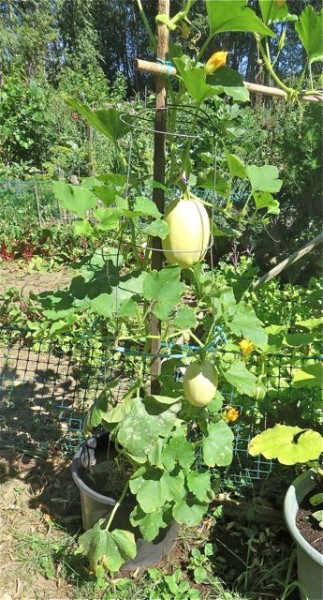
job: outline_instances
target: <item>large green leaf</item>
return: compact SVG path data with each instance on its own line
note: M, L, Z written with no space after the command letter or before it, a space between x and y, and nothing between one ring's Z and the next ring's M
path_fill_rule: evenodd
M130 520L131 524L135 527L139 527L141 533L144 539L148 541L152 541L156 538L158 534L160 529L167 527L168 523L164 521L164 511L160 509L150 513L146 513L137 505L130 515Z
M91 312L99 314L105 317L110 318L118 311L121 316L135 316L137 309L137 303L131 300L133 297L141 294L146 273L141 273L131 277L120 278L119 286L110 288L107 277L98 278L96 282L94 279L90 279L88 286L91 291L94 291L93 298L89 300ZM103 285L109 292L101 291ZM84 280L83 282L83 290L84 288ZM79 284L82 286L82 282Z
M116 311L115 299L112 294L102 293L96 297L91 300L91 312L101 315L107 318L111 318Z
M263 22L256 14L253 10L247 7L248 0L206 0L206 6L209 20L210 32L214 35L222 32L241 31L258 33L267 36L276 36Z
M227 466L231 464L233 452L233 448L232 444L233 438L233 433L229 426L221 418L218 422L209 424L207 433L203 439L203 459L206 465L210 467L219 466Z
M259 0L260 8L263 20L267 24L273 21L281 21L296 20L297 17L288 13L288 9L287 2L281 5L275 0Z
M178 523L187 525L193 527L199 524L208 508L208 503L201 503L195 500L191 499L183 499L176 503L173 509L173 515L175 519Z
M293 334L286 334L284 338L284 343L292 347L299 347L310 344L315 338L315 334L307 333L297 333Z
M145 457L151 451L158 440L159 436L167 436L173 427L176 415L181 405L177 403L172 405L164 405L153 401L149 397L149 402L145 402L139 398L135 398L132 402L131 410L119 425L117 436L118 441L130 454L140 457Z
M189 489L199 501L204 502L209 502L211 498L211 493L212 489L210 471L192 471L187 477L187 483Z
M267 192L276 193L280 190L282 185L282 180L278 179L279 173L277 167L270 165L264 165L260 167L254 165L250 165L246 167L246 174L250 181L251 185L253 191L262 191Z
M103 231L116 230L118 223L123 212L116 208L108 208L100 207L94 212L93 216L99 221L97 228Z
M268 342L268 336L261 322L256 315L254 309L243 301L241 301L238 305L235 313L231 322L227 323L230 329L237 336L250 340L255 344L262 347L266 346Z
M236 100L245 102L249 100L249 92L244 86L242 76L236 71L227 67L223 67L219 69L215 73L207 77L205 71L202 65L197 65L190 59L186 56L173 59L180 77L185 85L188 93L198 104L209 98L224 93L230 96Z
M248 178L247 177L245 164L242 159L241 159L236 155L230 153L226 153L226 158L228 165L231 178L232 177L238 177L244 179Z
M253 457L262 454L267 459L278 459L279 462L285 465L291 465L299 463L305 463L309 461L318 459L323 450L323 439L320 433L312 430L302 429L296 426L290 426L278 424L276 426L260 433L252 439L249 445L249 452Z
M173 323L176 328L185 330L188 329L195 329L197 322L196 315L194 310L187 306L182 306L179 310L177 314L174 319Z
M278 215L280 212L279 202L268 192L254 192L253 196L255 203L257 211L258 210L266 208L268 214L273 214Z
M158 209L155 203L149 198L143 196L139 196L135 198L133 208L134 212L139 215L143 215L150 216L157 218L161 216L161 214Z
M112 571L118 571L119 569L126 560L135 558L137 551L134 535L129 531L117 529L113 531L107 531L104 527L104 519L100 519L93 527L80 536L79 541L79 548L75 551L88 557L92 569L96 575L103 576L105 568Z
M80 186L77 186L59 181L57 181L52 184L54 193L62 207L74 213L80 217L83 218L87 211L94 208L97 204L97 200L94 194L90 191Z
M221 67L215 71L212 75L207 77L207 82L211 84L215 89L222 88L222 92L218 92L219 94L223 92L235 100L239 102L247 102L249 99L249 92L244 85L242 75L235 70L228 67Z
M178 462L185 471L189 471L195 459L195 454L192 443L186 440L183 434L183 431L180 431L179 435L171 437L167 443L164 447L161 457L164 465L171 472L175 467Z
M159 272L155 270L148 274L144 282L143 291L145 299L149 301L155 301L156 303L153 309L154 314L163 320L168 318L170 312L179 301L184 290L184 284L180 281L181 269L176 266L171 266L163 269Z
M320 12L316 12L312 6L308 4L301 13L298 23L295 24L295 29L307 54L308 60L312 62L320 60L321 62L323 59L323 37L322 33L323 29L323 8Z
M162 470L152 466L153 467L143 467L138 470L130 480L130 489L132 493L136 495L137 500L142 510L146 513L152 513L163 507L166 502L177 501L181 499L185 495L184 476L181 471L176 475L172 475Z
M323 380L323 366L322 362L318 362L314 363L305 365L301 368L297 368L293 370L292 375L293 377L292 382L292 386L295 387L300 388L304 387L308 388L317 387L322 388Z
M120 112L115 109L104 109L93 111L86 105L75 99L69 98L67 100L67 104L76 110L80 114L85 117L87 121L91 126L114 142L121 138L130 131L130 127L123 122L120 118Z
M172 60L175 63L178 73L182 80L186 88L189 95L199 104L208 98L218 94L223 93L223 86L215 87L207 83L206 82L206 74L204 70L201 66L194 66L194 63L185 57L175 58Z
M165 239L169 232L169 227L167 223L161 218L154 220L146 226L142 227L140 232L147 236L158 237L162 239Z
M217 319L224 317L226 321L232 318L236 310L237 304L232 288L226 288L218 293L212 300L213 307L215 315Z
M236 388L239 393L249 395L247 396L253 397L256 383L257 379L253 374L249 372L243 363L239 362L235 362L228 370L223 373L225 378L229 384Z

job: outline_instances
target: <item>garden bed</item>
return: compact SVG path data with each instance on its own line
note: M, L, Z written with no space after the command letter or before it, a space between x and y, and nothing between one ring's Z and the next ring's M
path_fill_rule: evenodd
M61 266L47 272L35 271L31 270L31 266L28 262L16 261L1 261L0 267L1 293L3 294L13 288L19 290L22 296L28 296L31 292L36 294L59 288L60 289L68 286L73 275L73 271L68 267Z

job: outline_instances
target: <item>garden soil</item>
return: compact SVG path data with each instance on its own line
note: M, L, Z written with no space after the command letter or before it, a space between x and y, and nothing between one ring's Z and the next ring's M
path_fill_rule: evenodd
M13 600L65 600L73 598L73 588L60 578L61 563L55 560L55 554L65 545L66 533L62 527L67 508L71 506L74 487L68 477L64 487L55 490L55 482L58 478L54 463L50 466L40 460L16 454L5 455L2 451L0 461L0 529L1 533L0 544L0 599ZM49 488L49 483L56 499L48 506L41 500L45 490ZM65 515L60 517L61 527L53 520L55 516L54 503L64 509ZM75 517L75 526L79 525L79 517ZM72 523L67 520L69 527Z
M0 261L0 292L4 293L11 288L18 289L23 296L27 296L32 292L36 294L61 288L67 287L72 277L72 270L64 267L48 272L28 271L28 263L19 263L16 261Z
M70 459L60 446L60 442L66 433L66 422L57 418L58 408L63 398L66 405L74 400L76 380L71 376L67 379L63 361L54 356L43 355L20 347L18 341L9 347L0 348L1 369L0 392L0 600L67 600L73 597L72 585L68 585L61 575L64 562L64 548L71 545L74 536L80 530L81 522L78 492L72 481ZM62 369L61 375L58 368Z

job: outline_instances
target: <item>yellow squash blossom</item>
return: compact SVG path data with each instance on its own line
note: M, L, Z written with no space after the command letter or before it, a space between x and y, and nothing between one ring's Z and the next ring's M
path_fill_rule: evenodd
M205 72L209 75L211 74L220 67L226 65L227 58L228 52L226 51L218 51L211 55L211 56L206 63L204 67Z
M248 356L255 348L255 346L250 340L244 339L239 342L239 344L240 348L243 354L243 355Z
M236 409L230 406L227 406L225 412L224 417L227 422L233 422L237 420L239 416L239 411Z

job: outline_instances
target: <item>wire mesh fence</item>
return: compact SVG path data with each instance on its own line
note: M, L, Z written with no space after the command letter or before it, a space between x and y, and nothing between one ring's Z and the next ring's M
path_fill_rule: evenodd
M0 327L0 451L13 450L32 455L46 455L56 453L70 457L84 438L83 421L86 410L107 384L112 385L112 392L117 402L133 383L138 360L142 363L144 372L148 374L152 355L127 348L113 348L105 339L66 336L63 346L54 341L34 344L26 330ZM272 470L273 462L260 458L251 458L247 451L250 438L263 428L278 421L293 424L303 423L308 426L322 422L321 389L305 380L303 385L296 385L293 378L296 371L311 372L319 357L281 354L268 356L269 367L264 382L267 389L266 402L257 404L249 397L239 394L227 385L222 391L226 405L239 410L239 419L232 424L234 435L234 459L226 474L232 480L248 483L266 478Z
M59 224L66 224L71 222L75 218L72 213L63 209L58 202L54 195L51 181L34 181L4 180L0 182L0 217L3 222L22 227L25 224L29 225L35 222L41 227L44 227L54 223Z

